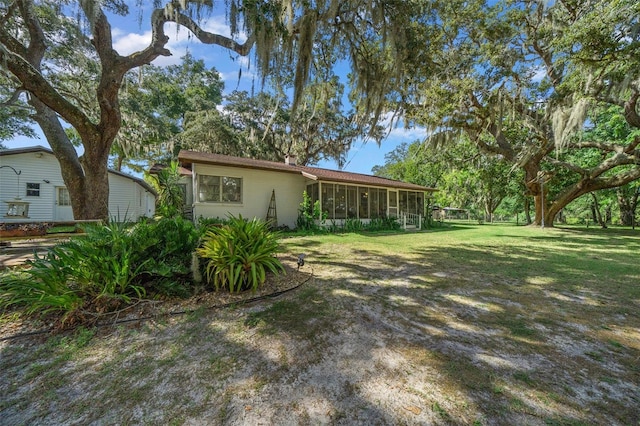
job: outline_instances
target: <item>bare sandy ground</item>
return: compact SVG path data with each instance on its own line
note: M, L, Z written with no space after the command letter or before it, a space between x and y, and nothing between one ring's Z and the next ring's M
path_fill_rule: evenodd
M521 283L505 283L458 271L442 270L420 259L399 259L392 256L352 252L347 259L332 258L314 265L313 256L303 270L314 277L293 292L247 305L199 311L178 317L160 318L140 324L105 328L83 340L83 333L46 340L35 338L0 342L0 424L77 425L81 424L368 425L521 425L640 425L640 320L637 313L605 312L585 324L585 311L610 302L598 294L571 294L549 291L534 294Z

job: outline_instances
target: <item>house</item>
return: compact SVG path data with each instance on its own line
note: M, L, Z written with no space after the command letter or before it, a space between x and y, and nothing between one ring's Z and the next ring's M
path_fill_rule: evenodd
M187 202L192 204L194 218L205 217L217 217L224 218L230 215L266 219L276 219L277 223L294 229L305 190L313 202L319 201L322 211L326 213L328 220L340 223L348 219L358 219L365 223L376 217L395 217L419 221L424 215L425 197L436 189L374 176L296 165L293 158L288 158L282 163L183 150L177 156L181 166L188 170Z
M69 193L63 181L59 163L50 149L40 146L0 150L0 222L33 221L70 221L74 219L71 207ZM130 220L134 221L143 216L151 217L155 211L156 192L144 180L113 170L109 170L110 193L109 198L109 215L119 220Z

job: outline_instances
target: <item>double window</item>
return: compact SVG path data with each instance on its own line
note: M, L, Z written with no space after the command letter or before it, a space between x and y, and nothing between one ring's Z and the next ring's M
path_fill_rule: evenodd
M198 177L198 202L242 203L242 178L238 178L222 176L200 175Z

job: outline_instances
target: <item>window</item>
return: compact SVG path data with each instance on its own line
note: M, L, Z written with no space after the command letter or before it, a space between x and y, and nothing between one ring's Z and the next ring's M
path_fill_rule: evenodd
M40 183L26 183L26 196L40 197Z
M214 202L237 203L242 203L242 178L238 178L222 176L218 176L200 175L198 178L198 198L200 202Z
M60 206L71 206L70 196L68 191L66 187L58 187L57 190L57 204Z

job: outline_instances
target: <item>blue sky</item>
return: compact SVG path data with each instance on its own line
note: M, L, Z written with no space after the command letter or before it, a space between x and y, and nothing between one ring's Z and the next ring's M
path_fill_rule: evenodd
M179 63L182 56L189 52L196 58L204 60L208 67L216 67L225 83L225 94L237 89L250 91L253 84L258 91L260 82L256 76L255 69L251 67L252 57L241 57L219 46L205 45L193 38L187 30L168 23L164 29L170 40L167 46L172 53L171 57L159 57L153 64L159 66ZM373 166L384 164L384 154L394 150L401 142L411 142L417 139L424 139L426 134L424 129L405 129L401 127L390 128L388 135L379 146L374 142L355 141L347 156L347 162L343 170L353 172L370 174ZM119 17L111 20L114 48L122 55L129 54L147 46L151 38L151 31L144 26L149 20L148 14L142 16L142 26L136 22L136 11L127 19ZM212 15L202 24L206 30L229 36L230 31L223 15ZM46 139L41 136L39 140L20 138L3 142L9 148L15 148L34 145L48 146ZM317 166L333 169L339 168L335 162L324 161ZM239 81L238 79L240 68L243 72ZM238 40L243 41L242 34Z

